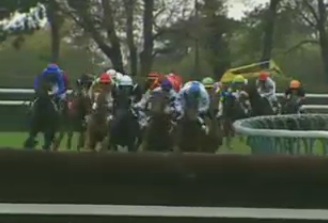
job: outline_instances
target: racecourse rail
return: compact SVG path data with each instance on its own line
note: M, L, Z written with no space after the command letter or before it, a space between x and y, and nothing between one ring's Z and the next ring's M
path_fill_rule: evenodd
M234 123L234 127L237 133L244 136L247 136L247 144L252 148L252 154L274 154L283 153L299 155L302 154L313 155L317 153L319 148L321 154L328 155L328 114L296 114L291 115L267 116L255 117L239 120Z
M72 216L116 216L137 217L186 218L213 218L256 219L307 220L328 220L328 210L320 209L289 209L267 208L240 208L218 207L194 207L172 206L150 206L128 205L93 205L71 204L12 204L0 203L0 215L29 215Z
M35 90L31 89L11 88L0 88L0 94L33 94ZM26 100L0 100L0 105L9 106L15 106L28 105L30 101ZM328 110L328 105L312 104L310 105L304 105L303 107L307 110ZM328 99L328 94L317 94L309 93L311 94L307 94L307 98L312 99ZM281 93L277 93L277 97L281 97L285 94ZM72 93L72 90L69 90L68 93Z

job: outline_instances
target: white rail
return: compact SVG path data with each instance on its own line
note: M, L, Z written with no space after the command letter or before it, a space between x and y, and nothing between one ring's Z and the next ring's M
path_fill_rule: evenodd
M12 88L0 88L0 93L9 94L18 94L22 93L31 94L35 92L33 89L28 89ZM68 93L71 93L72 91L73 90L68 90Z
M9 94L18 94L22 93L30 94L34 93L34 90L32 89L11 88L0 88L0 93ZM14 100L0 100L0 105L15 106L28 105L29 103L29 101ZM308 110L328 110L328 105L304 105L303 107ZM327 98L328 100L328 94L307 94L307 97L310 98ZM285 94L282 93L277 93L278 96L281 97ZM68 93L71 93L72 91L73 90L69 90Z
M318 130L298 130L276 129L266 129L254 128L246 124L248 122L254 122L263 120L267 119L268 120L293 118L297 117L302 118L300 117L305 117L309 118L318 116L318 114L305 114L297 115L293 114L291 115L269 116L262 116L243 119L235 121L233 125L237 133L248 136L252 136L273 137L278 137L287 138L285 137L293 138L298 137L296 138L321 139L328 139L328 131ZM328 118L328 115L321 114L322 117Z
M32 89L13 88L12 88L0 88L0 93L5 93L3 94L9 93L7 94L14 93L18 94L21 93L25 93L30 94L34 93L34 90ZM328 100L328 94L318 94L310 93L306 95L308 96L306 97L311 98L327 98ZM283 93L277 93L278 98L279 97L281 97L285 94ZM73 91L71 90L67 91L70 93Z
M239 218L262 219L279 219L302 220L328 220L328 210L316 209L288 209L266 208L238 208L216 207L203 207L159 206L143 206L121 205L93 205L59 204L10 204L2 203L0 206L0 215L35 215L52 216L56 215L61 216L117 216L152 217L199 218Z

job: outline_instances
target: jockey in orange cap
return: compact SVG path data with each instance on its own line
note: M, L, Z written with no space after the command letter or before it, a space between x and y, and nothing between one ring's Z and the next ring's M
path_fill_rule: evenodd
M167 75L167 79L172 83L174 91L175 90L178 94L179 92L183 86L183 82L182 77L178 75L174 72L171 72L171 73Z
M151 91L160 86L160 84L164 76L164 75L161 74L156 72L154 72L150 73L147 77L145 87L145 91L151 90L149 91Z

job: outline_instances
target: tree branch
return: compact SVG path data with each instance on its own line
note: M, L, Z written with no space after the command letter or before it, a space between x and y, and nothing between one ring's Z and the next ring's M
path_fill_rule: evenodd
M310 12L313 16L317 24L319 21L319 17L314 8L308 0L303 0L303 4L308 8Z
M301 41L290 48L283 53L285 55L286 55L298 49L304 45L309 44L318 44L320 43L316 40L305 40Z

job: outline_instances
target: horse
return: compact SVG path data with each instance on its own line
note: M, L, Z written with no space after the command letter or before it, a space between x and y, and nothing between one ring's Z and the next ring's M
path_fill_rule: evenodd
M295 114L300 113L300 105L299 100L300 100L298 96L296 95L290 95L290 98L286 99L284 104L282 108L282 114Z
M266 97L262 97L257 90L255 86L251 85L249 86L248 87L247 92L249 95L249 100L252 107L252 115L255 116L256 116L275 115L276 113L273 108L270 102Z
M172 132L173 128L174 128L171 117L169 110L168 112L170 102L168 96L163 92L156 91L152 93L149 104L150 105L149 116L150 118L148 126L146 127L143 139L143 149L147 151L149 150L164 151L169 151L173 149Z
M223 131L225 139L225 144L227 148L232 149L231 144L231 139L233 138L234 134L233 122L239 119L247 118L249 114L247 114L244 106L243 105L248 99L246 95L248 93L244 92L242 93L238 93L240 94L239 98L232 94L225 96L222 101L222 116L220 121L223 128Z
M51 92L53 87L52 84L48 83L45 80L42 84L39 92L37 92L37 98L32 102L30 110L30 125L29 134L28 138L24 141L24 148L30 149L34 149L38 142L36 140L37 134L43 131L44 139L43 149L47 151L51 150L51 146L55 138L55 135L59 127L59 122L60 114L59 107L55 100L53 93Z
M109 136L108 149L118 150L119 146L123 147L127 147L128 151L133 152L137 152L138 148L141 143L141 135L140 126L138 121L136 112L132 108L132 100L130 97L131 89L127 88L116 88L113 92L114 99L113 110L113 118L110 123L110 131Z
M201 152L203 138L205 134L199 123L198 100L190 98L186 98L186 102L184 110L184 115L178 120L176 130L174 133L174 144L178 147L180 151L185 152Z
M104 149L106 141L108 140L107 138L109 130L108 120L109 120L110 111L108 105L108 93L104 91L100 93L95 97L95 101L96 109L92 110L91 114L87 116L86 131L86 138L85 149L95 151L98 144L101 144L101 148Z
M91 113L91 108L92 104L91 99L87 93L86 89L75 89L72 93L68 98L67 106L65 109L61 118L61 126L59 134L57 138L54 143L54 148L57 149L66 133L67 137L66 145L66 149L69 150L72 148L72 142L74 130L77 129L79 135L76 147L77 151L80 151L84 147L85 137L86 126L85 119L86 116Z
M213 92L210 92L210 107L208 113L208 117L210 118L206 118L205 121L206 125L209 127L209 131L207 135L203 138L202 146L202 150L203 152L207 152L214 153L222 144L223 140L223 136L222 131L220 127L219 122L216 116L218 111L219 105L220 97L217 93Z

